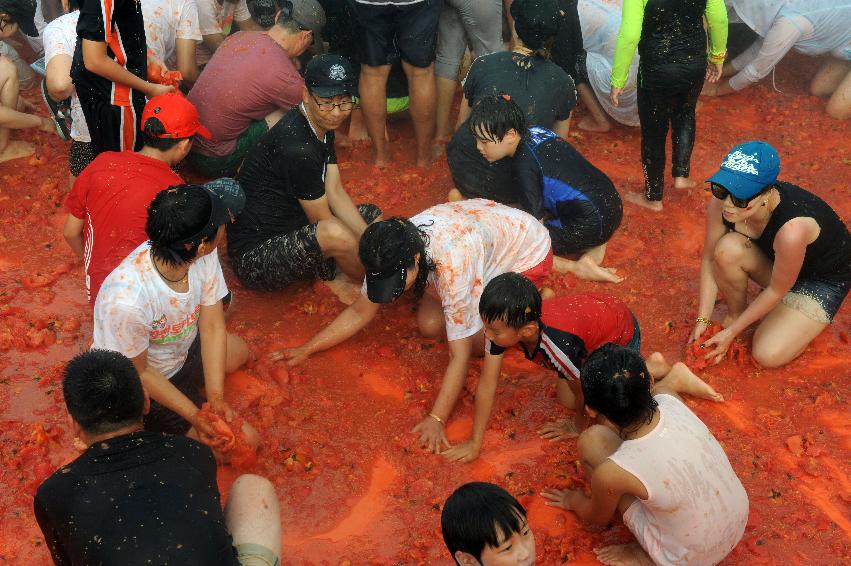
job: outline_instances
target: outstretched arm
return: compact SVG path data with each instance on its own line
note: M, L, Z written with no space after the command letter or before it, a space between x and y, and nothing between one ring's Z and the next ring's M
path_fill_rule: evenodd
M477 458L480 452L495 398L503 356L502 354L496 355L486 354L481 375L478 382L475 399L472 436L467 442L452 447L444 451L443 455L450 460L455 461L469 462Z
M449 341L449 352L450 360L444 374L443 381L431 411L423 420L414 427L413 432L420 432L420 443L433 453L440 453L443 446L450 447L449 443L445 435L445 428L444 424L448 419L464 385L467 374L469 360L472 354L473 336Z
M375 316L379 309L380 305L372 302L362 293L355 302L341 313L326 327L311 338L301 346L270 354L269 358L274 361L283 358L288 359L291 366L297 365L305 360L312 354L326 350L348 339L367 325Z

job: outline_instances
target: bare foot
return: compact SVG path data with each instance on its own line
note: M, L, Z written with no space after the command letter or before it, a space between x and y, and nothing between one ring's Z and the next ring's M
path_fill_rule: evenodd
M553 269L562 273L571 272L577 277L584 280L618 283L623 282L623 277L617 276L615 268L605 268L598 265L588 256L583 256L578 260L574 261L556 256L554 258Z
M672 367L670 371L660 384L677 392L716 402L724 402L723 396L715 391L711 386L695 374L682 362L677 362Z
M550 422L544 425L538 432L541 437L553 441L564 440L578 437L579 433L573 421L569 419L567 420Z
M608 566L653 566L653 562L640 545L636 542L620 545L611 545L594 549L594 551L599 561Z
M445 152L445 146L437 144L432 146L431 150L428 156L424 158L419 156L417 159L416 166L420 168L428 168L431 164L436 159Z
M359 296L361 292L361 286L351 281L344 273L339 272L334 280L323 282L341 302L347 305L352 305Z
M661 201L648 201L643 193L631 192L627 192L624 196L624 200L631 203L651 210L656 212L660 212L664 209Z
M607 121L601 123L590 116L586 116L578 123L578 127L583 130L593 132L607 132L611 130L611 123Z
M5 148L0 153L0 162L4 162L22 158L28 157L34 154L35 148L33 144L26 142L17 140L13 140L8 142Z
M696 182L686 177L674 177L674 187L677 189L689 189L697 186Z

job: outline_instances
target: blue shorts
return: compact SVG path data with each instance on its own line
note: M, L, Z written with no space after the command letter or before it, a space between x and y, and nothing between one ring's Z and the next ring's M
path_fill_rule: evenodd
M809 318L818 322L829 324L840 308L851 287L851 281L840 282L815 279L802 279L797 281L781 300L784 305L800 312Z

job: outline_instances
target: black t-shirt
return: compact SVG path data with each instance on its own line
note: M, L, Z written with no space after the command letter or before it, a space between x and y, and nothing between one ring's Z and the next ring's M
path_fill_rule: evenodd
M82 39L107 43L107 55L138 77L147 79L147 44L141 4L138 0L82 0L77 28L78 38L72 63L71 76L78 92L85 92L84 96L95 96L109 100L111 104L122 106L130 105L130 89L122 85L115 84L109 80L86 69L83 61L82 46ZM110 33L108 38L104 17L109 18L110 6L112 11L109 28Z
M56 564L85 566L112 565L238 566L230 534L226 529L216 482L216 463L209 448L187 437L141 431L93 444L77 459L58 470L39 486L34 501L35 515Z
M703 77L707 62L706 46L707 38L703 23L707 0L649 0L645 6L642 32L638 47L640 58L640 84L642 88L666 90L688 88Z
M582 156L572 145L549 130L533 126L518 147L513 159L513 171L518 190L521 207L537 218L542 218L546 212L552 217L546 224L561 228L569 226L573 219L589 215L600 216L603 226L619 226L622 215L622 202L611 180Z
M228 249L231 256L241 256L272 237L289 233L310 223L299 201L318 199L325 195L325 177L327 164L336 164L333 130L326 132L324 141L319 140L301 110L301 105L290 110L276 125L272 127L248 153L238 175L238 179L246 195L246 206L234 223L228 225Z
M523 62L526 58L516 53L508 51L479 56L472 64L464 81L464 94L471 107L484 96L508 93L524 112L529 126L538 125L551 128L554 122L567 119L576 104L576 95L574 82L566 72L553 62L545 59L533 58L529 61L531 65L527 68L517 62Z

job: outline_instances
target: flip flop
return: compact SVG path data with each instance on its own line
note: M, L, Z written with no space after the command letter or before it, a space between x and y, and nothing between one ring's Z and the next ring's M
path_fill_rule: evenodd
M46 80L41 80L41 91L42 97L47 107L56 126L57 133L61 139L66 141L70 139L70 97L62 101L57 102L52 99L47 91Z

